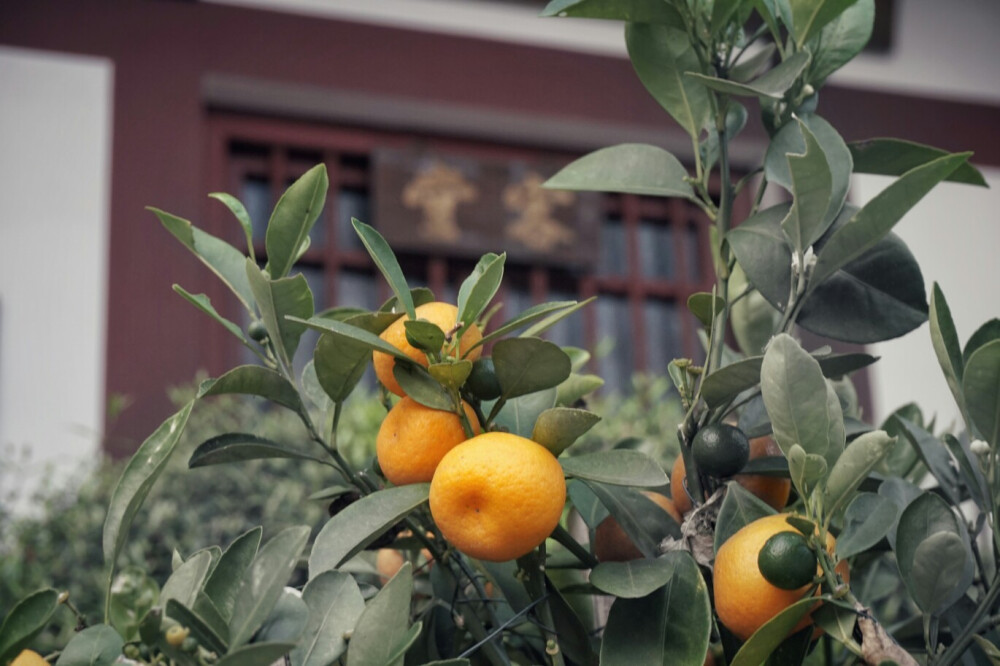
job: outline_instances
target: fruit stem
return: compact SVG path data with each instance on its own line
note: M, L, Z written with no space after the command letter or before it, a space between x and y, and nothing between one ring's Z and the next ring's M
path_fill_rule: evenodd
M527 575L525 586L533 600L539 600L538 618L547 646L545 652L549 655L552 666L566 666L558 640L558 635L554 630L554 622L549 601L549 595L544 567L546 555L544 540L536 550L523 557L518 559L518 564Z
M550 537L562 545L575 556L584 565L588 568L595 568L599 562L591 553L578 542L572 536L561 524L558 524Z

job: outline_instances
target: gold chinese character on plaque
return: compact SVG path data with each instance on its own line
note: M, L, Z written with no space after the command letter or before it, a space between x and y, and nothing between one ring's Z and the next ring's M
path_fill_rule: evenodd
M460 171L436 161L431 167L420 171L403 189L402 200L406 207L423 209L423 218L418 228L417 233L421 240L437 242L455 242L461 237L456 214L459 204L474 202L478 196L478 189L465 178Z
M545 180L541 175L530 171L519 183L508 185L503 192L503 203L507 209L516 213L518 217L506 228L506 235L534 251L541 252L548 252L561 245L571 245L576 239L575 231L553 216L553 209L558 206L569 206L575 202L575 194L565 191L544 189L542 185Z

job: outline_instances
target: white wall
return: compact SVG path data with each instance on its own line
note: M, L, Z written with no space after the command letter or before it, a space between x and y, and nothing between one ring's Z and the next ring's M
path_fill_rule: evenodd
M943 182L913 208L894 229L906 242L921 266L930 299L931 284L937 282L946 296L962 346L982 322L1000 315L1000 281L997 274L997 253L1000 248L1000 169L983 169L991 189ZM873 369L873 397L876 422L904 404L915 400L928 418L937 413L939 428L953 423L961 427L959 411L941 372L932 347L928 323L905 336L872 346L872 353L882 358ZM860 205L869 200L892 181L888 177L864 175L854 177L851 200Z
M113 69L107 60L0 47L0 446L30 447L32 464L18 480L31 487L42 478L44 463L53 463L58 478L95 456L103 423L109 187Z

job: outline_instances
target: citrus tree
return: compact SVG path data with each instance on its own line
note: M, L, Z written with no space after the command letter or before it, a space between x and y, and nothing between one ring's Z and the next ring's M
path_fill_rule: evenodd
M921 269L892 227L942 179L984 186L982 176L960 155L892 138L846 143L820 113L820 91L827 78L861 50L872 32L874 0L554 0L544 15L622 20L631 61L641 82L691 139L692 169L658 146L629 144L605 148L569 164L548 182L548 187L685 198L701 208L711 223L716 286L687 303L704 326L705 360L675 359L667 369L686 410L677 432L680 453L671 469L625 442L578 454L572 444L600 419L580 402L602 382L586 372L587 351L560 347L539 336L587 303L542 303L501 322L493 321L506 255L484 254L450 304L408 283L392 251L375 228L355 219L352 225L394 294L377 312L348 306L320 309L295 264L325 203L328 180L322 164L305 173L276 203L258 259L248 213L232 195L215 194L245 230L246 252L163 210L151 209L164 227L224 282L245 312L245 327L224 318L205 295L175 291L226 329L259 360L211 379L143 443L118 480L104 528L106 598L102 623L91 625L59 590L43 589L13 605L0 626L0 663L45 663L28 647L62 604L80 617L80 631L55 658L58 665L105 664L385 666L400 664L703 664L997 664L998 539L995 534L1000 436L1000 320L990 320L961 345L942 292L935 286L928 306ZM276 441L251 432L224 432L199 445L188 462L191 468L281 457L329 469L330 483L312 496L329 501L330 518L312 539L310 525L266 535L258 526L226 545L175 556L171 577L156 582L139 567L119 567L128 534L197 404L228 393L260 397L288 410L302 422L297 441ZM801 328L833 340L868 344L897 337L929 320L934 350L963 416L962 431L938 433L911 404L878 426L864 422L848 375L876 361L868 354L804 348L794 334ZM373 365L387 410L370 466L349 464L337 435L345 404L368 367ZM729 156L753 102L771 139L758 167L735 179ZM852 171L896 176L892 184L861 208L847 198ZM321 335L303 372L294 371L292 359L309 328ZM752 202L747 219L735 219L733 201L746 191Z

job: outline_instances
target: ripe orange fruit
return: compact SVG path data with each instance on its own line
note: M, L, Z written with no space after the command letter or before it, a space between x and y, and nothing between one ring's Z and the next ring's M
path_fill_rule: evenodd
M608 516L596 527L593 552L596 558L602 562L623 562L642 558L643 554L627 535L617 520L612 516ZM669 514L676 522L681 523L683 519L672 500L661 494L650 491L642 491L642 493Z
M475 558L491 561L506 561L525 555L547 538L560 520L565 503L566 489L562 468L552 453L536 442L510 433L488 432L467 440L447 453L438 466L430 486L430 510L443 536L459 550Z
M49 662L44 659L40 654L29 649L25 649L11 662L10 666L49 666Z
M784 590L768 582L759 569L758 554L770 537L780 532L798 532L786 519L792 514L777 514L761 518L745 526L728 539L719 549L716 555L713 584L716 611L720 620L730 631L744 641L764 624L788 606L802 598L809 589L809 585L793 590ZM801 630L813 622L808 614L799 623L791 633ZM836 541L828 532L826 539L827 552L833 554ZM846 560L836 566L837 571L846 581L847 577Z
M738 474L732 477L740 485L779 512L786 506L790 495L791 485L790 479L758 474ZM692 502L685 489L686 468L682 456L678 454L671 472L671 496L677 509L684 515L692 509ZM784 455L771 436L762 436L750 440L749 460L763 457Z
M398 319L383 331L379 337L394 346L415 362L425 367L429 365L428 359L423 352L408 343L404 323L409 319L405 316ZM458 310L456 306L441 302L431 302L417 307L415 311L417 318L428 321L438 326L446 334L454 328L457 322ZM392 373L396 359L389 354L375 351L373 355L374 370L379 381L390 391L400 396L405 395ZM450 345L446 342L443 351L447 354L461 358L470 348L481 340L482 335L478 327L474 323L462 334L458 347L458 354L454 353L454 340ZM473 362L481 355L482 347L477 347L464 357Z
M387 583L402 567L405 561L403 554L399 551L393 548L382 548L377 551L375 567L383 584Z
M382 423L376 438L376 452L379 464L385 477L395 485L401 485L430 481L441 459L453 448L468 438L460 418L455 413L429 408L408 397L403 397L388 413ZM474 432L478 434L481 430L474 410L463 401L463 407Z

